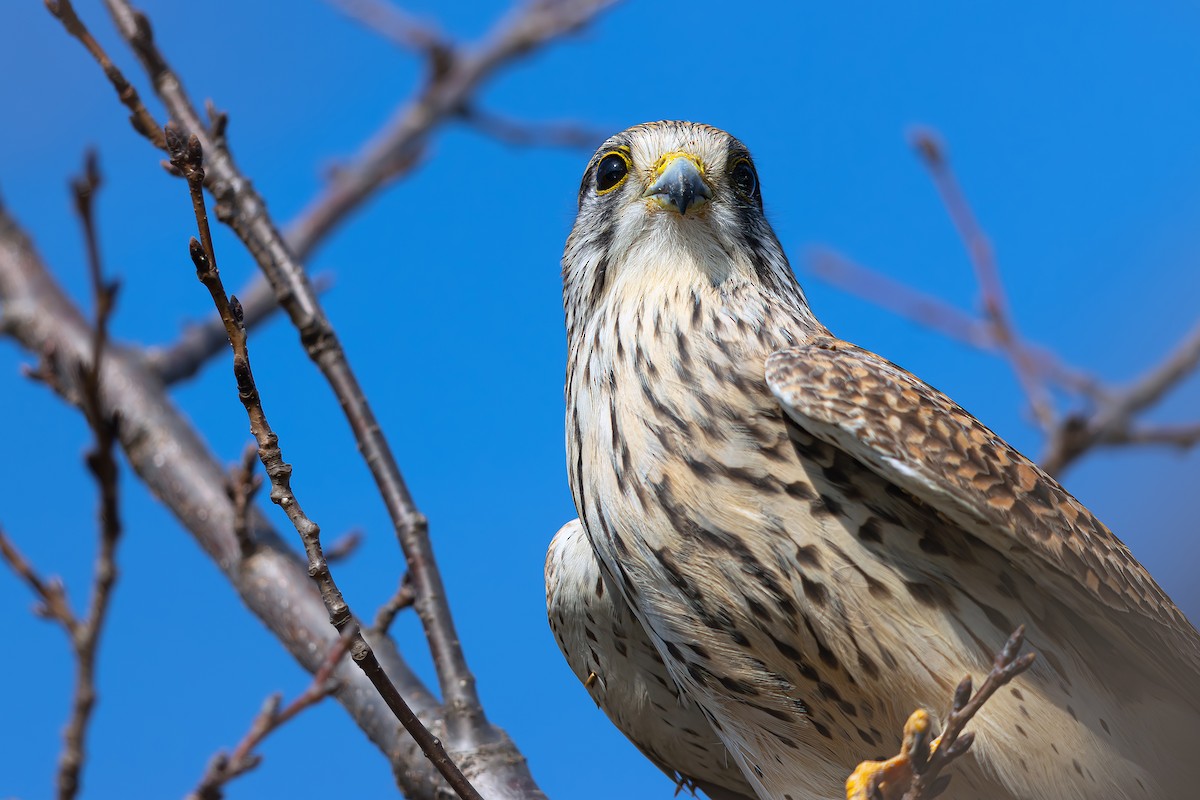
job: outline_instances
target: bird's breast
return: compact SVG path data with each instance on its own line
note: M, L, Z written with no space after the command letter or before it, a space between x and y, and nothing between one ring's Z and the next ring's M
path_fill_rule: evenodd
M764 382L765 360L770 353L795 342L804 328L754 294L684 286L643 291L627 302L613 302L601 308L571 340L567 387L567 444L571 483L579 512L598 547L627 548L637 546L647 551L678 545L681 531L704 529L739 530L749 525L760 529L777 524L761 501L762 483L797 469L783 414Z

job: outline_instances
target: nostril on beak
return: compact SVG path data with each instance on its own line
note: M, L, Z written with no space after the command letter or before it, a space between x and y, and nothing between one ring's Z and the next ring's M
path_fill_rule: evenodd
M686 215L687 209L699 207L711 199L711 192L694 158L681 153L667 163L657 178L647 189L643 196L653 200L662 208L672 207L682 215Z

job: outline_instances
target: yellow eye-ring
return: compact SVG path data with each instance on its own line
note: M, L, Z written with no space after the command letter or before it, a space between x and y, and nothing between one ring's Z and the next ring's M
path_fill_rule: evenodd
M632 165L629 157L621 151L610 151L601 158L596 167L596 185L598 194L603 195L619 187L627 177Z

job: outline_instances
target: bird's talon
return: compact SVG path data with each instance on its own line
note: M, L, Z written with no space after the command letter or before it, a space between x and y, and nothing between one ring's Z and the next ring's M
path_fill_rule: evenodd
M915 773L921 771L928 762L930 754L935 751L940 741L940 737L934 739L930 743L929 738L933 731L932 721L927 711L919 709L911 714L905 725L903 742L900 755L884 761L864 761L859 764L846 782L846 800L899 800L908 789Z

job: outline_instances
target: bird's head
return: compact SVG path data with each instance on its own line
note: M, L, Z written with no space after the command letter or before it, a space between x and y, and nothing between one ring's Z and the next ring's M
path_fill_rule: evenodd
M655 287L723 287L752 284L763 290L782 292L790 298L801 297L784 254L765 216L758 175L749 151L740 141L718 128L689 122L662 121L639 125L612 136L596 151L584 172L579 193L579 211L563 257L564 297L569 322L590 315L612 294L641 295Z

